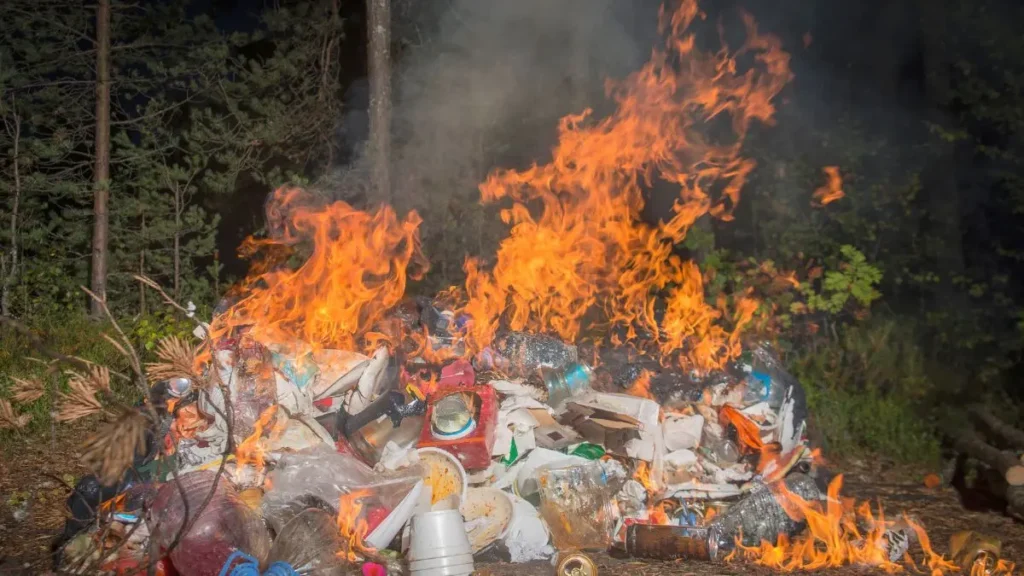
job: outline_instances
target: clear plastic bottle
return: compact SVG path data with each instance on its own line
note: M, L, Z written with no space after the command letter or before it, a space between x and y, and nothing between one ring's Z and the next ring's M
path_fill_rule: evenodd
M548 405L556 407L569 398L580 395L590 389L590 383L592 372L587 364L575 363L563 371L545 367L540 368L542 379L548 391Z
M538 470L537 476L540 493L540 513L552 533L552 542L557 550L570 550L606 549L610 544L614 518L616 511L613 503L612 494L604 468L597 461L585 464L557 467L543 467Z
M716 463L722 466L726 466L737 463L741 456L739 449L735 443L729 440L710 434L706 433L702 435L701 450Z

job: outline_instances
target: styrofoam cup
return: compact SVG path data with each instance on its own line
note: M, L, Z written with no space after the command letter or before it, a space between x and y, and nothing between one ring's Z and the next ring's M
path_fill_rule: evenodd
M458 510L440 510L414 515L411 520L411 537L409 555L409 562L472 554L472 549L466 532L461 514Z

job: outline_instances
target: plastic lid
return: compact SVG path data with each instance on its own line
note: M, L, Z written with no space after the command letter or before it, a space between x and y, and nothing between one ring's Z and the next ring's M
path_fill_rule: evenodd
M438 401L434 406L432 417L432 425L435 431L440 435L448 436L457 435L463 432L473 424L470 406L462 394L451 394Z

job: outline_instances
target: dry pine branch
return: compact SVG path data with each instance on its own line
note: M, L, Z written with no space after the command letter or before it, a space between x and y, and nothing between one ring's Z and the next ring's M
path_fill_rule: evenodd
M102 412L104 407L96 397L97 390L93 387L88 379L75 374L69 383L70 393L60 393L61 402L60 410L55 418L59 421L71 421Z
M42 382L35 378L27 380L15 377L11 377L15 384L11 389L13 401L20 403L31 403L43 396L46 391Z
M187 378L195 381L194 367L196 356L196 348L177 336L172 336L162 339L157 343L156 353L161 362L148 363L145 367L150 384L174 378Z
M19 429L24 427L31 420L31 416L26 414L17 415L9 401L5 399L0 399L0 429Z
M145 448L146 431L149 423L145 415L129 408L123 408L115 416L102 424L97 431L86 440L82 447L83 451L82 461L95 472L102 483L106 485L114 485L131 465L136 455L141 455Z

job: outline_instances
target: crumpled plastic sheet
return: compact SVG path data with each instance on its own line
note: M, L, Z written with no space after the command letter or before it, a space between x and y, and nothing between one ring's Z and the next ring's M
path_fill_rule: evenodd
M547 525L542 521L537 510L530 503L515 495L510 495L513 505L513 515L504 538L504 542L509 552L511 562L516 563L547 559L554 555L555 551L553 547L549 545L550 535Z
M418 464L390 473L376 472L351 454L338 453L333 447L324 445L294 453L282 455L277 467L267 476L271 487L265 494L261 506L264 518L275 532L280 532L295 516L311 506L336 511L341 495L367 488L369 496L388 509L394 509L417 483L422 480L422 468Z
M750 492L748 496L732 505L724 512L713 519L710 525L719 535L722 549L731 549L737 537L742 534L742 543L747 546L756 546L763 540L774 543L780 534L793 536L805 528L805 521L792 519L778 500L771 486L761 485ZM787 489L809 502L822 499L823 495L813 479L803 474L792 474L784 480Z

